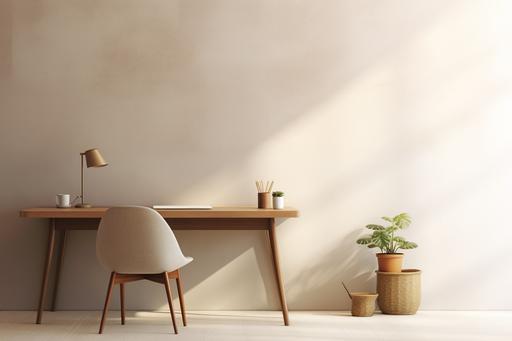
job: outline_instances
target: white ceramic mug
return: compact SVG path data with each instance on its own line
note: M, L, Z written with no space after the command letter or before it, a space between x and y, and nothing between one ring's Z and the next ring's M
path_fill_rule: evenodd
M71 207L71 195L69 194L57 194L56 197L56 207L59 208L67 208Z

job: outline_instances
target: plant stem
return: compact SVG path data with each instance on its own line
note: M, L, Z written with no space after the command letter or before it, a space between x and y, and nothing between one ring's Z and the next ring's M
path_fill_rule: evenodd
M395 249L394 242L394 230L391 235L391 239L390 244L391 242L391 253L395 253L394 247Z

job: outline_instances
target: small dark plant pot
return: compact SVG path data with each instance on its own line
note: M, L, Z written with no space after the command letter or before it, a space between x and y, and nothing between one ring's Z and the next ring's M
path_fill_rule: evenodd
M377 253L378 267L380 272L396 272L400 273L402 269L403 259L403 253Z

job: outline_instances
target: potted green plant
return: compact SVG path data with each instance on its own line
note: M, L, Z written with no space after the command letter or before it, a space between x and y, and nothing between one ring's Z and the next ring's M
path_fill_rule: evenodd
M284 192L280 191L275 191L272 193L273 201L273 208L276 209L284 209Z
M402 249L413 249L418 246L416 243L405 240L404 238L396 235L397 231L407 228L411 223L411 217L406 213L402 213L394 217L382 217L383 220L390 224L388 226L384 226L376 224L370 224L365 227L373 231L371 234L358 239L356 242L361 245L365 245L369 248L379 248L381 252L377 254L379 271L384 272L401 272L403 260L403 253L397 252Z

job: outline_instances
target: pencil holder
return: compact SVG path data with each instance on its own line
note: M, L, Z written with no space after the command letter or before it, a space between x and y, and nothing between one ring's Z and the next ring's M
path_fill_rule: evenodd
M271 199L271 193L269 192L261 192L259 193L258 194L258 208L265 209L267 209L272 208Z

